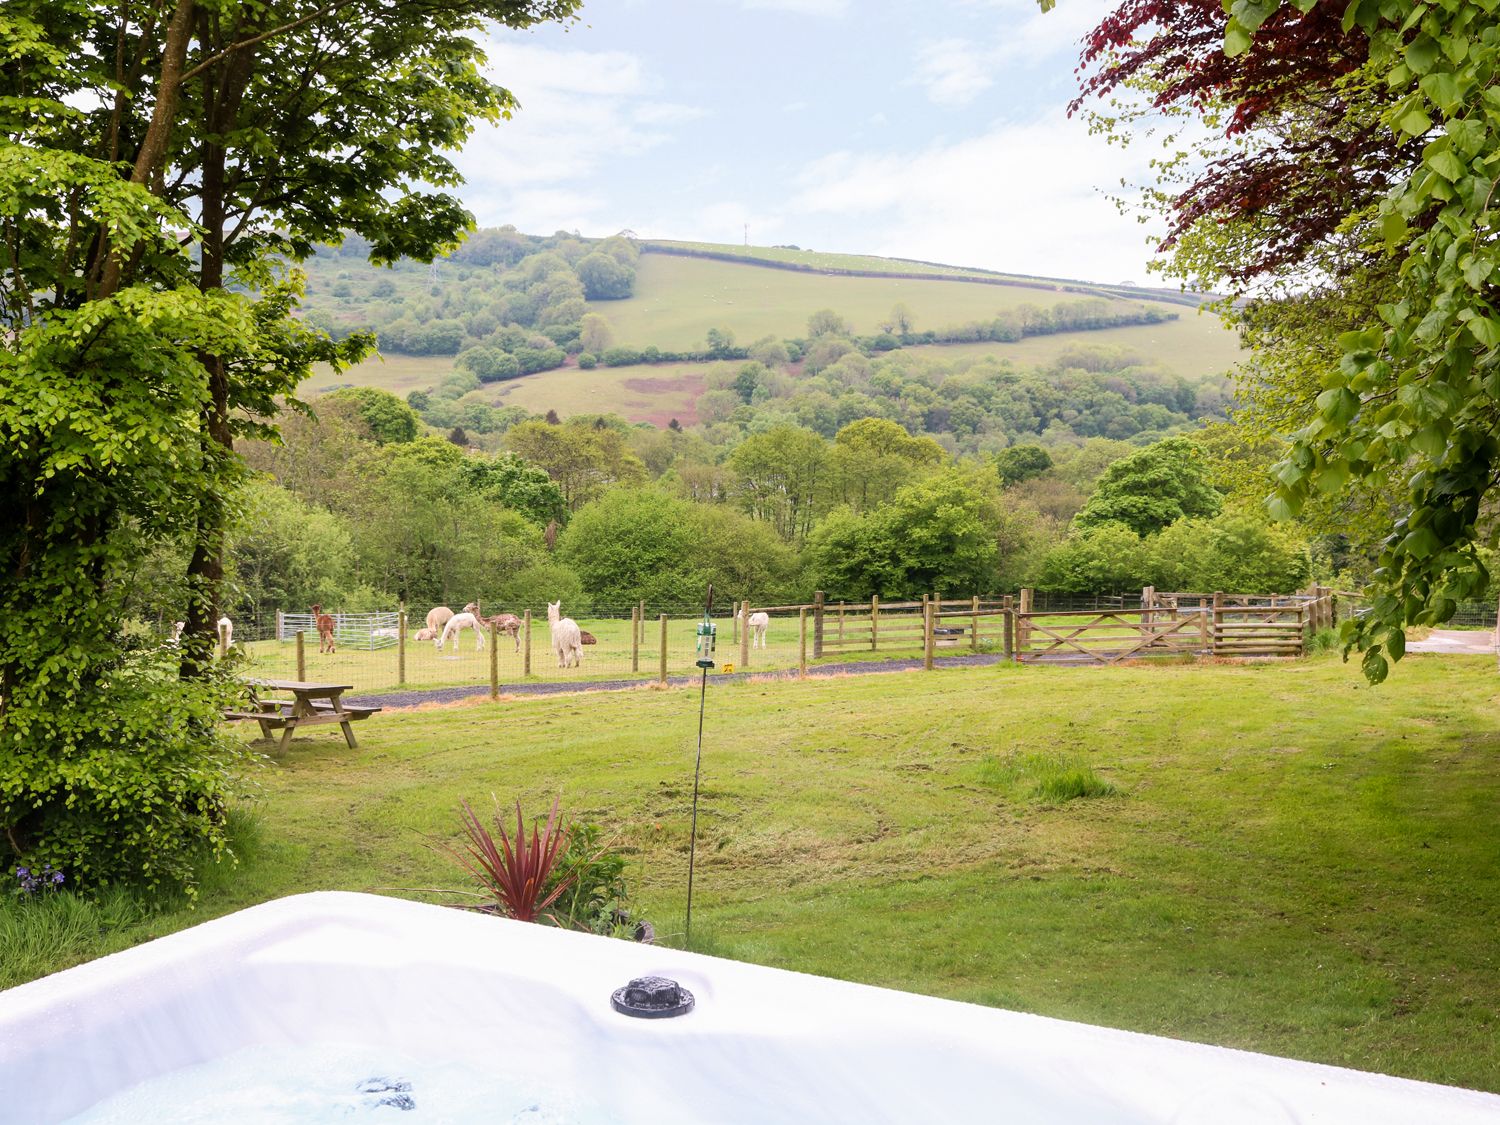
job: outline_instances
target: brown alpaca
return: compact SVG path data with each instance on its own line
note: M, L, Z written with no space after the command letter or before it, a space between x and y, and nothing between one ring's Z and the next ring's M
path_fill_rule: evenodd
M320 605L314 604L312 610L320 640L319 653L332 653L336 652L335 643L335 632L336 624L333 616L322 612Z

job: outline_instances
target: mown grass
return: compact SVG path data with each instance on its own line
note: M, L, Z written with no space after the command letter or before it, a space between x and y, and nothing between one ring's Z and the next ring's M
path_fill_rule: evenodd
M930 994L1500 1091L1500 975L1496 969L1500 890L1493 829L1500 811L1500 701L1491 658L1408 657L1383 687L1371 689L1353 667L1329 656L1291 663L1140 666L1104 669L994 668L718 686L708 697L694 927L720 955ZM545 698L383 715L361 725L361 749L349 751L335 732L314 731L256 773L250 794L260 841L238 873L213 876L194 911L176 907L69 948L53 967L277 895L327 887L429 897L414 888L462 886L462 877L426 840L457 835L457 801L518 798L538 813L559 792L570 813L601 824L628 849L635 904L667 936L681 930L698 694L675 690ZM1119 792L1096 799L1057 800L1031 792L1045 762L1086 770ZM998 784L989 760L1019 767Z

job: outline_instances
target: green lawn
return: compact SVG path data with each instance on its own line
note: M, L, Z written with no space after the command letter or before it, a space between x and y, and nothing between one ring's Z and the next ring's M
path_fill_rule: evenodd
M462 402L476 401L496 406L519 406L538 415L554 409L561 418L582 413L616 413L633 422L647 421L664 428L673 417L686 426L697 421L697 399L705 388L704 377L715 364L699 362L597 368L588 372L573 365L488 384L465 396Z
M1080 670L1013 667L722 685L709 694L694 927L708 951L751 961L1028 1011L1500 1091L1497 822L1500 817L1500 697L1492 659L1412 656L1377 690L1334 657L1287 664L1162 666ZM458 800L519 797L536 812L557 793L571 813L603 825L630 853L635 905L669 937L681 929L697 692L683 689L524 699L377 716L362 725L359 751L324 730L296 740L287 755L257 769L243 809L241 870L211 873L198 907L120 923L102 937L81 926L32 944L14 903L0 910L8 983L277 895L329 887L433 898L417 888L463 887L463 877L426 841L454 835ZM1035 765L1046 757L1088 765L1119 795L1054 805L1030 795Z

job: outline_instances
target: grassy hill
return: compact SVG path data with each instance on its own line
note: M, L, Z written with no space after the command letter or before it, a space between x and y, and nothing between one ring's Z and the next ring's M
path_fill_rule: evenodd
M728 329L742 345L766 335L791 338L805 335L809 315L825 307L839 313L862 335L876 332L895 304L906 304L918 329L940 329L1028 305L1043 307L1096 295L1138 306L1147 290L1127 302L1102 291L1082 293L1072 283L1013 278L1014 284L993 284L977 279L1009 276L897 260L780 249L701 246L703 250L741 252L746 260L732 261L655 252L646 243L638 265L634 296L627 299L589 302L590 309L606 319L618 344L679 349L701 347L710 328ZM663 424L672 417L690 423L709 363L681 363L581 370L572 365L485 386L468 397L475 401L569 414L612 410L632 420ZM1157 324L1029 337L1017 342L920 346L909 350L938 360L990 355L1026 366L1045 366L1078 347L1120 347L1194 381L1226 371L1239 359L1238 341L1213 315L1179 303L1149 302L1178 315L1178 319ZM348 383L377 386L401 394L435 385L453 371L453 357L393 355L367 362L339 377L325 371L306 384L310 392ZM813 267L895 273L921 267L932 279L811 272ZM770 268L751 259L760 255L769 260L800 259L809 269ZM415 289L426 282L426 273L394 276L401 289ZM329 283L314 276L314 294ZM356 296L365 287L354 277Z

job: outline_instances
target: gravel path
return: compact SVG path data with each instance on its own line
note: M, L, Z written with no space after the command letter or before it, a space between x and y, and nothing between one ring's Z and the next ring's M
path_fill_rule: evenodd
M389 709L411 707L426 703L452 702L488 694L488 683L469 686L388 692L347 697L344 702L351 705L378 706ZM502 695L550 695L582 692L611 691L637 688L657 682L649 677L595 681L500 684ZM808 678L816 678L837 675L858 675L918 669L924 665L921 658L883 661L859 661L817 665L809 670ZM942 668L988 666L1002 662L1003 656L998 653L935 657L935 666ZM716 673L708 677L711 685L753 678L797 679L797 670L777 669L726 674ZM700 678L698 674L669 676L668 683L675 686L697 684Z
M1492 654L1496 652L1496 633L1492 630L1448 630L1436 629L1428 637L1420 641L1407 642L1406 651L1413 653L1457 654Z

